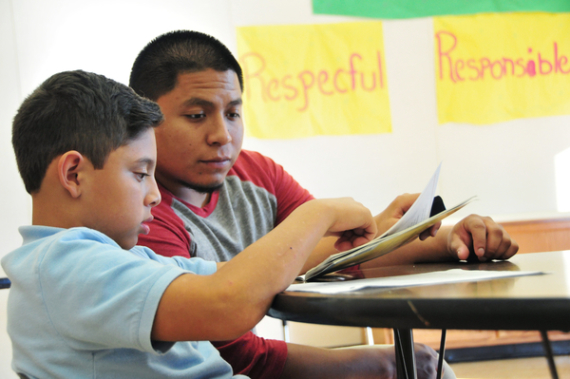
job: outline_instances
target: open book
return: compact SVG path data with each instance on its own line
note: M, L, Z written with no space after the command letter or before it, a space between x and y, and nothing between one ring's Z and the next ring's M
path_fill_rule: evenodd
M375 239L365 244L350 250L332 255L320 264L306 272L304 281L311 281L323 275L359 264L386 254L414 240L424 231L446 217L454 213L475 199L475 196L468 199L452 208L440 212L430 216L440 171L440 164L424 190L403 217L387 231Z

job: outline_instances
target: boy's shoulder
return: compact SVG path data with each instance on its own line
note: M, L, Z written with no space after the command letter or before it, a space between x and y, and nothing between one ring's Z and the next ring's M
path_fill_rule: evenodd
M20 226L19 231L23 240L22 246L13 252L24 251L40 251L46 249L54 248L61 245L62 248L68 247L79 248L83 246L95 244L96 245L103 245L120 248L113 240L104 234L96 230L85 227L77 227L66 229L62 228L38 225Z
M61 265L79 258L82 250L97 249L98 247L113 248L113 244L118 247L110 238L95 230L83 227L67 229L46 226L33 225L20 227L19 231L23 239L23 245L4 256L1 263L8 276L19 276L33 274L47 264L54 264Z
M84 227L77 227L66 229L46 226L33 225L20 227L19 231L23 239L22 245L2 258L1 263L7 274L21 275L25 273L31 274L40 270L48 265L71 266L80 259L93 259L97 256L103 254L112 256L125 251L114 241L104 234L96 230ZM138 255L144 255L140 251Z

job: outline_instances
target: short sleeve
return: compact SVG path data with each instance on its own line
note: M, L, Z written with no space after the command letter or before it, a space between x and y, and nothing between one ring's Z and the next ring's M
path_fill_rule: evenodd
M238 160L227 175L236 175L243 180L250 181L256 185L265 189L274 195L277 201L277 205L276 226L285 219L298 207L302 204L315 198L311 194L296 181L285 169L270 158L254 151L242 150Z
M211 275L217 271L217 264L213 261L207 261L199 257L195 257L189 258L177 256L173 257L164 257L155 253L153 250L145 246L137 246L130 251L142 257L147 257L160 263L166 265L175 265L196 274L203 275Z
M165 290L175 278L188 271L176 265L168 265L138 256L117 246L105 243L103 235L89 234L78 240L71 233L56 241L47 249L38 266L41 290L51 324L75 349L93 350L115 348L130 348L153 353L163 352L165 346L155 349L150 337L155 315L160 300Z

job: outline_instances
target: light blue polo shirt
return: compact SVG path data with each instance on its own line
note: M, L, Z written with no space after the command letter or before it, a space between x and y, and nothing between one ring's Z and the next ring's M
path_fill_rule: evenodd
M24 240L23 246L2 258L2 266L12 283L8 301L8 330L13 346L13 370L34 378L247 378L243 376L232 376L231 366L221 358L217 350L207 341L170 343L151 341L151 331L158 304L166 288L178 276L185 273L209 275L216 271L215 263L196 258L167 258L157 255L149 249L137 246L129 251L124 250L104 234L87 228L63 229L39 226L27 226L19 228Z

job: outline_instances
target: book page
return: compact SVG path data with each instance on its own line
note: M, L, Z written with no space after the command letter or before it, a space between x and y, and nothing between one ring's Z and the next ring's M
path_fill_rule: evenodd
M419 236L422 232L463 207L475 198L475 196L452 208L439 213L431 217L430 214L438 182L441 165L440 163L424 190L419 196L407 212L387 231L380 236L365 244L350 250L331 255L320 264L309 270L303 277L299 277L299 280L308 281L327 273L340 270L378 257L386 254L410 242Z
M429 217L432 204L436 192L441 166L441 162L425 188L410 208L397 223L396 223L387 231L380 236L381 237L393 234L408 228L423 221Z

